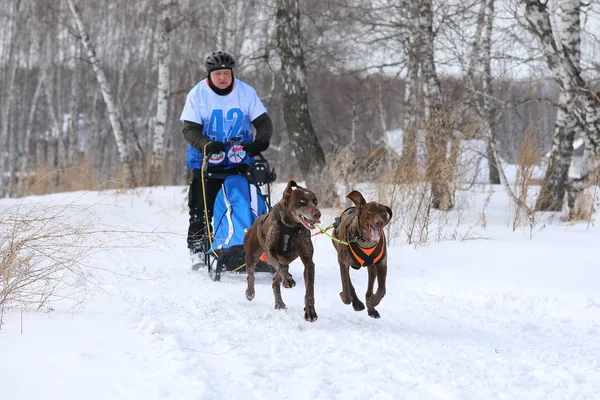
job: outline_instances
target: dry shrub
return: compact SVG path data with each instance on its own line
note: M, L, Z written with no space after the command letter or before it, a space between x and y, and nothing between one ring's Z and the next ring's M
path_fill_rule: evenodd
M172 233L155 230L146 232L129 229L115 229L102 223L100 216L93 213L94 205L80 206L74 203L64 205L52 206L44 204L30 203L0 210L0 327L2 323L2 316L8 310L16 307L24 309L51 310L57 302L63 307L71 308L79 305L90 291L98 289L93 280L93 271L101 271L125 276L123 273L88 264L90 256L103 252L116 249L127 249L136 250L164 245L164 236Z
M163 186L172 185L174 181L173 177L175 176L175 163L169 162L169 156L167 153L164 158L161 167L157 169L152 168L152 161L150 157L141 157L135 164L135 169L136 181L138 186ZM122 187L126 188L123 168L119 168L115 177L115 181L122 183Z
M463 195L459 205L456 193L466 184L468 188L472 187L477 176L477 171L482 159L482 154L471 150L463 144L477 138L478 130L475 124L459 124L461 106L438 113L436 118L429 122L421 134L416 136L427 145L410 143L408 149L414 154L408 159L415 159L414 153L417 149L416 164L401 162L395 170L389 170L380 176L378 198L393 205L396 215L395 227L397 235L404 236L408 243L423 244L432 241L467 239L473 232L473 226L464 232L463 207L467 205ZM423 155L417 150L424 148L433 154ZM444 136L439 143L434 143L440 136Z
M443 110L423 128L412 132L405 132L403 154L398 154L384 143L379 145L367 156L362 159L357 159L351 145L339 148L328 159L328 174L331 179L340 183L341 198L354 189L360 189L368 201L374 200L390 206L395 213L392 222L388 227L388 237L403 240L410 244L423 244L433 241L469 239L473 235L474 227L466 227L463 211L466 204L465 195L458 199L456 193L470 189L476 182L477 170L485 160L487 144L480 136L481 129L474 121L462 122L461 105L451 109ZM481 149L464 146L474 139L478 139ZM486 224L485 214L472 223L478 227Z
M168 186L174 184L175 170L175 163L169 161L169 157L165 156L162 166L159 172L153 171L150 164L147 168L151 171L147 175L147 179L141 182L146 186Z
M329 159L328 170L329 178L341 184L338 190L342 195L340 197L345 200L345 195L355 189L361 190L367 201L376 201L391 207L394 213L392 222L388 227L388 238L402 240L415 245L444 240L465 239L465 233L461 233L462 210L450 212L435 210L432 206L433 202L432 185L426 179L425 159L413 164L402 163L399 156L391 149L379 146L364 160L356 160L351 145L339 148ZM437 168L438 171L445 171L447 188L455 191L454 168L462 163L458 145L454 150L455 154L445 160L444 165Z
M541 145L536 136L537 128L537 124L533 124L526 130L520 151L520 155L517 166L515 184L513 192L514 194L514 200L512 204L514 208L512 226L514 231L521 226L528 225L531 227L534 222L534 205L530 203L530 189L533 183L532 175L537 164L539 165L541 158Z
M81 301L88 287L89 274L81 266L82 261L95 247L89 244L87 238L91 229L83 217L86 211L75 206L66 207L48 207L40 205L24 205L17 208L0 211L0 325L4 312L12 307L34 308L39 310L57 301L66 301L76 304ZM76 214L78 222L70 222Z
M394 222L388 226L388 237L403 237L408 244L422 244L429 241L433 214L432 203L432 194L429 184L425 181L416 179L419 174L415 169L389 171L383 175L377 187L377 201L386 204L391 207L394 213ZM413 182L411 183L395 183L397 182Z
M328 157L327 169L324 173L324 179L340 183L342 187L337 187L335 191L343 193L342 199L345 199L345 195L354 189L354 183L363 179L368 179L369 172L360 166L354 154L352 144L348 145L339 147ZM316 197L321 198L318 193Z
M375 185L375 193L374 200L390 206L394 213L394 218L388 228L388 237L399 239L409 244L420 245L428 243L449 240L466 240L472 232L472 226L465 233L463 223L463 209L456 204L454 211L444 211L433 208L433 194L430 183L423 179L417 179L423 176L417 171L414 176L410 172L395 169L381 175ZM411 181L413 183L397 183ZM412 169L413 173L418 170Z

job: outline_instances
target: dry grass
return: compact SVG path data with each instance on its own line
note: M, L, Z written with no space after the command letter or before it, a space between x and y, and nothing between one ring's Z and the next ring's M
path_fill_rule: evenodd
M26 179L18 185L20 192L16 193L17 197L22 197L36 195L43 195L62 192L85 191L112 189L119 189L123 187L122 180L117 177L113 180L105 180L98 174L94 172L94 163L92 157L85 157L79 165L67 168L57 168L53 166L41 166L28 171Z
M86 219L81 217L85 210L72 206L68 209L61 207L51 208L33 205L0 211L0 325L5 311L13 307L34 308L38 310L48 306L52 303L63 300L76 304L81 301L88 287L89 274L81 267L81 262L91 252L95 250L94 246L86 244L91 227L85 224ZM79 215L78 223L68 222L75 215Z
M513 230L525 225L531 225L534 221L534 205L530 203L530 189L532 185L532 176L536 165L539 165L541 158L541 146L536 138L537 124L534 124L527 129L521 146L520 157L517 166L516 178L514 190L515 200L513 203L514 209L512 225Z
M377 157L368 157L364 160L357 160L350 146L338 148L336 152L328 158L328 172L330 179L341 183L338 191L343 202L342 207L350 204L345 201L345 195L356 188L362 191L367 201L376 201L391 207L394 213L392 222L388 227L388 238L402 240L409 244L419 245L434 241L465 239L465 233L461 233L462 212L459 208L451 212L437 210L433 208L434 198L431 184L427 178L425 160L412 164L402 163L398 154L386 154L392 149L376 148ZM452 192L456 191L455 168L467 169L467 165L461 165L461 156L458 145L454 145L452 156L440 161L444 164L435 169L442 174L445 187ZM446 199L454 204L456 200L453 195L449 195Z
M79 164L75 166L63 168L47 165L37 167L29 170L24 174L25 178L9 190L12 197L22 197L34 195L43 195L62 192L108 190L114 189L118 190L127 189L122 168L118 170L112 179L106 179L106 172L97 172L96 161L93 156L85 155ZM159 173L152 177L154 186L169 185L173 182L173 168L171 164L166 162L164 167ZM140 171L136 178L140 186L146 186L150 185L151 168L149 162L144 162L148 165L141 165L135 170Z
M119 249L129 251L164 246L164 236L173 233L156 230L145 231L123 228L116 229L106 225L94 211L94 205L78 206L75 199L71 204L55 206L33 203L21 204L10 208L0 209L0 328L2 324L2 317L6 311L16 307L24 309L51 310L57 302L62 307L72 308L79 305L90 291L100 289L94 282L94 272L103 272L136 278L118 271L90 264L90 256L103 252ZM103 198L101 206L103 210L106 206Z
M462 124L460 132L455 131L447 144L447 158L439 154L424 160L419 156L414 164L407 164L396 154L397 160L390 165L385 160L385 150L377 148L377 157L367 157L368 163L356 161L350 146L339 149L330 160L329 173L332 179L342 183L341 197L358 186L373 187L370 199L389 205L394 211L394 222L389 228L390 237L404 239L407 243L420 244L443 240L465 240L473 231L464 232L464 219L462 214L465 204L457 204L457 194L474 186L473 169L486 162L485 155L472 152L468 157L461 153L461 141L478 138L480 129L474 124ZM536 230L544 229L545 223L536 220L537 216L533 209L534 200L532 187L540 184L540 180L533 178L534 169L541 159L542 149L538 136L537 124L533 124L526 132L517 164L516 184L509 184L502 172L502 181L511 201L510 223L514 230L524 226L528 228L532 238ZM442 121L440 129L448 129L456 125L457 115L452 112L447 115L447 121ZM489 196L476 224L484 229L487 224L485 213L490 200ZM427 135L434 135L437 129L434 122L421 133L421 143L427 140ZM579 210L593 210L588 201L580 206ZM451 205L455 208L453 212L441 211ZM589 218L589 212L581 214L580 218ZM434 208L436 198L442 203ZM413 143L412 150L419 147ZM439 163L432 167L431 162Z

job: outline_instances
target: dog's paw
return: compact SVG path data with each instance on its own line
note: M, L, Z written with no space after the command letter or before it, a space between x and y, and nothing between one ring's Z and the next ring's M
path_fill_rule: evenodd
M313 306L309 306L311 307L305 307L304 310L305 314L304 315L305 320L309 322L313 322L317 320L318 318L317 314Z
M361 301L357 300L353 302L352 303L353 309L356 311L361 311L365 309L365 305Z
M245 293L246 297L248 301L252 301L255 296L255 292L254 289L247 289Z
M380 318L380 314L379 313L376 309L372 308L369 308L368 311L368 315L373 318L375 319L379 319Z
M347 294L343 293L345 292L340 292L340 296L343 303L346 304L350 304L351 302L351 297Z
M282 278L282 283L285 288L290 288L294 287L296 283L294 279L293 279L290 274L289 276L283 279Z
M287 309L287 307L285 303L282 301L280 300L275 302L275 309L279 310L283 310Z

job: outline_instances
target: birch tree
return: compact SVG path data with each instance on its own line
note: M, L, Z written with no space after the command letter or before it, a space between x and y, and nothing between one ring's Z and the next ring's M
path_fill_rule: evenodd
M39 79L33 96L32 105L29 114L25 131L19 149L19 169L21 178L18 183L17 189L17 193L21 194L25 192L25 184L28 173L28 160L32 157L29 153L29 148L31 140L33 127L34 127L34 117L38 104L38 100L40 96L45 79L45 71L41 71Z
M419 6L418 27L421 38L421 68L424 82L423 86L427 157L426 175L431 184L432 196L432 204L435 209L447 210L453 207L452 198L449 182L453 172L449 171L447 156L448 146L452 133L452 124L448 114L444 109L440 82L436 70L434 55L434 43L433 18L431 0L421 0Z
M404 96L404 105L405 109L404 118L403 141L402 153L399 167L411 169L416 168L417 164L418 132L418 111L420 108L418 104L418 91L420 80L419 75L421 55L420 52L422 47L421 40L421 32L415 21L419 20L419 3L408 3L408 19L414 22L410 25L407 47L407 77Z
M486 151L489 175L488 177L490 184L501 184L500 179L498 161L493 147L496 140L495 136L496 114L496 107L493 103L493 92L491 64L491 54L493 26L495 7L494 0L485 0L481 2L477 18L476 27L466 78L467 84L470 88L472 92L469 96L474 100L470 102L475 108L483 121L483 130L486 143ZM474 99L479 84L483 93L480 100ZM477 77L477 69L481 67L481 77Z
M546 179L536 206L538 210L555 211L562 210L569 168L571 161L573 136L579 134L585 139L587 153L597 157L600 152L600 110L597 99L587 86L582 76L579 64L580 50L580 22L581 4L580 0L562 0L560 4L561 8L560 32L554 32L547 4L537 0L521 0L520 5L524 13L529 31L536 37L549 67L561 89L558 105L558 112L553 141L552 154L546 175Z
M170 34L173 28L171 24L171 9L174 4L172 0L159 0L159 28L156 33L157 37L158 69L157 96L157 101L152 148L151 168L149 181L150 185L155 185L161 182L162 178L165 151L164 144L165 133L170 92Z
M310 118L307 89L306 68L303 50L301 46L299 0L278 0L276 15L276 35L277 47L281 63L281 68L283 83L283 115L290 143L295 153L300 170L309 186L318 186L323 183L318 181L318 175L324 171L326 164L324 153L318 140Z
M495 8L495 0L485 0L485 18L482 42L482 53L483 75L482 87L484 95L482 103L482 111L484 118L484 124L487 152L487 157L489 172L489 180L491 184L501 184L499 169L499 159L494 148L496 140L496 111L495 107L492 103L493 95L493 83L491 67L491 50L493 27Z
M557 104L557 116L555 124L551 154L548 164L543 185L537 201L536 208L543 211L558 211L562 210L569 169L572 158L574 137L576 133L584 135L583 126L578 123L576 113L580 112L576 109L577 89L574 80L569 77L568 71L559 65L563 63L570 63L574 72L580 73L580 0L561 0L560 7L562 12L558 24L560 28L557 33L553 31L548 17L547 21L543 14L547 12L546 5L530 2L526 6L526 16L531 25L536 20L538 30L535 31L542 44L543 50L548 60L550 68L554 70L555 77L561 88ZM552 44L557 36L560 40Z
M107 107L108 115L113 133L116 142L121 164L123 169L125 182L128 186L135 187L137 184L134 171L132 155L123 128L121 113L113 95L107 78L101 66L94 47L81 16L81 14L74 0L66 0L74 21L78 37L85 49L99 85L102 95Z
M16 167L18 147L16 128L11 130L11 115L14 106L16 95L16 80L15 80L18 63L15 56L16 52L16 41L19 35L20 26L22 26L22 20L20 22L21 0L10 3L7 10L8 14L11 18L7 24L2 28L5 30L5 37L1 49L5 56L3 61L7 64L6 75L2 77L2 81L6 93L0 101L1 108L0 113L0 139L5 143L3 150L0 150L6 157L3 163L6 163L6 168L1 168L2 176L0 176L0 189L5 187L3 183L6 179L7 194L12 195L12 189L16 182ZM5 170L8 175L4 177ZM5 166L0 164L0 168Z

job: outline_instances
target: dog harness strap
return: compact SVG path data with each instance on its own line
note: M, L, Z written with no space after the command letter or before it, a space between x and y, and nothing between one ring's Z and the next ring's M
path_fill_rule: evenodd
M262 240L264 242L266 238L263 230L263 226L265 221L268 214L264 214L260 216L259 217L259 224L258 228L260 236L260 237Z
M282 234L280 237L278 249L278 255L280 256L287 257L293 250L293 242L292 238L299 233L300 228L291 227L285 224L281 218L281 214L278 207L274 207L273 210L275 218L282 222ZM287 214L285 210L283 212Z
M349 207L345 210L344 210L340 216L341 217L336 217L333 224L333 227L336 231L339 226L341 222L345 217L345 214L349 215L353 214L356 210L356 207L352 206L353 207Z
M364 248L360 246L355 242L350 242L349 245L350 253L354 261L355 261L362 266L367 266L375 264L385 256L386 249L385 242L385 236L382 232L379 242L375 246L368 248Z
M339 240L340 239L338 235L338 228L342 221L347 215L351 215L352 214L356 211L356 207L355 206L351 206L344 210L340 216L341 217L336 217L333 224L334 231L333 232L333 236L334 238ZM346 242L348 242L348 238L345 238Z

